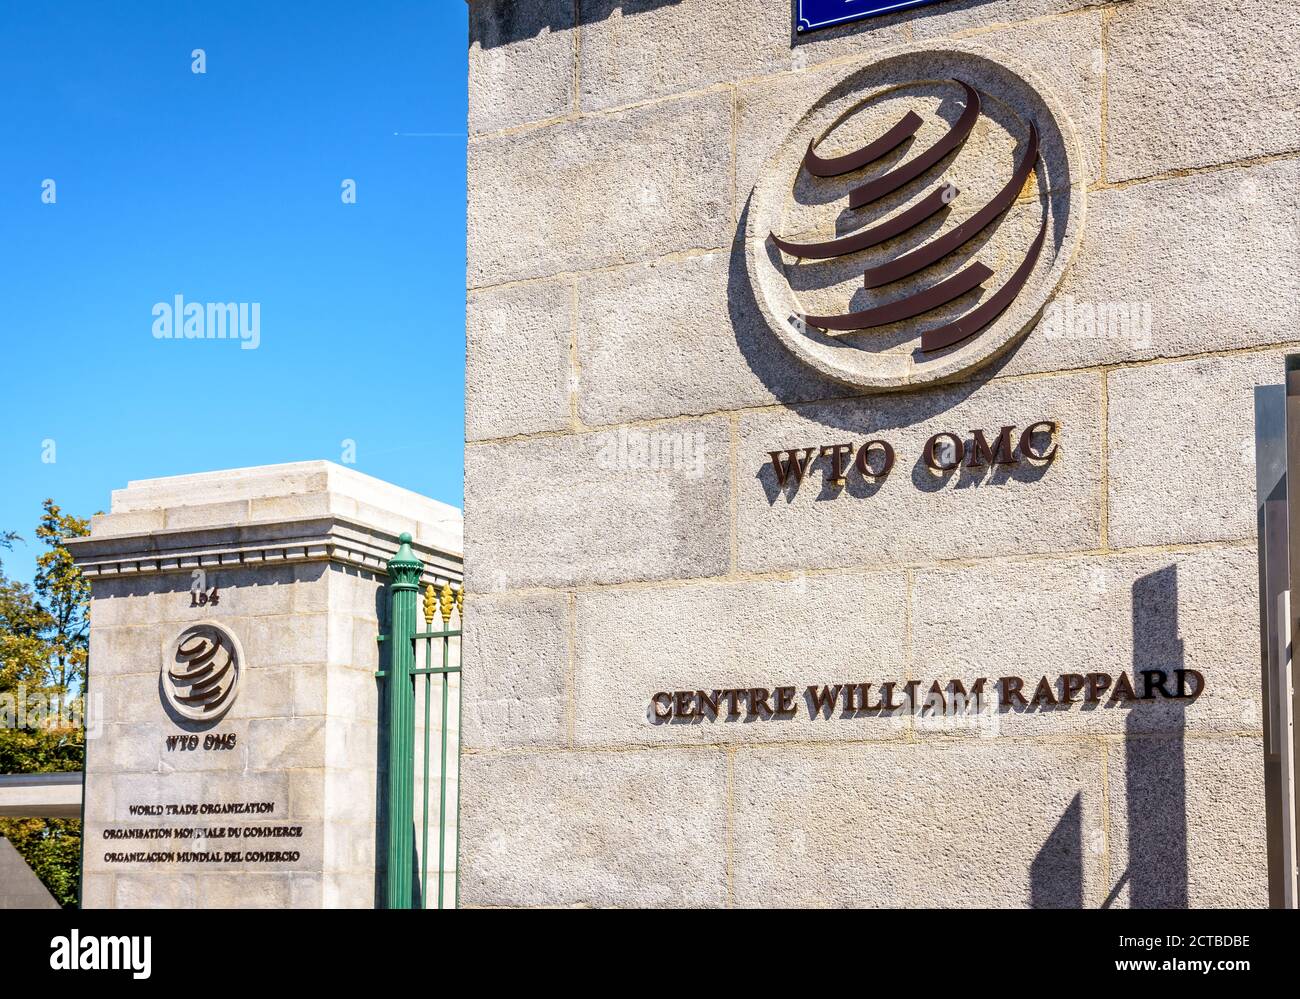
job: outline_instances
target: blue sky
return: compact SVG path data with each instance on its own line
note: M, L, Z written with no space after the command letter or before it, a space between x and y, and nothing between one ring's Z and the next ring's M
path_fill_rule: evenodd
M30 581L36 549L32 532L45 496L82 516L108 507L110 491L133 479L287 461L342 458L344 440L356 441L356 469L461 506L463 470L464 279L467 5L461 0L284 3L53 0L39 4L5 3L0 41L0 297L4 310L0 375L0 529L17 530L29 540L2 557L8 574ZM260 303L260 344L249 351L234 340L156 340L152 307L179 294L188 302ZM345 179L356 181L356 204L340 200ZM196 47L205 50L205 74L191 71ZM54 180L55 204L41 203L44 180Z

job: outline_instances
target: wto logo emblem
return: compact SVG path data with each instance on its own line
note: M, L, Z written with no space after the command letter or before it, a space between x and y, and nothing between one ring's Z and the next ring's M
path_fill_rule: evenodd
M213 622L204 622L185 629L172 645L172 654L163 663L161 683L167 703L182 717L196 721L215 721L224 715L234 702L243 661L242 651L237 640L227 629Z
M1039 139L1036 127L1030 122L1027 149L1007 184L969 219L920 247L864 272L864 287L873 290L906 278L954 253L991 225L1013 204L1039 160ZM840 315L800 317L805 324L832 332L871 329L927 313L981 287L995 272L978 260L940 283L881 306ZM850 254L898 238L947 209L961 192L949 182L884 223L843 238L823 242L800 244L769 236L782 251L795 258L826 259ZM980 116L981 95L965 82L955 81L965 92L966 104L962 115L941 140L897 168L851 190L849 208L857 210L879 201L930 169L963 144ZM1045 216L1027 256L1001 289L963 317L923 332L920 349L930 352L951 346L985 328L1009 305L1029 277L1041 251L1047 223ZM810 145L803 166L816 177L829 178L852 173L886 155L914 136L923 120L911 110L887 134L852 154L825 160Z
M1008 350L1033 328L1063 276L1081 233L1087 175L1075 142L1073 128L1046 87L975 44L944 43L901 50L864 69L848 71L825 97L805 114L761 173L747 209L746 262L758 305L773 332L796 356L822 373L864 389L889 390L960 378Z

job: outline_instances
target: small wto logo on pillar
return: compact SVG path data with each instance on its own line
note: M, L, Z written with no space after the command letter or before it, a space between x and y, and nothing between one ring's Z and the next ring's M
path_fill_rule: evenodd
M150 979L152 940L150 936L124 936L82 935L74 928L68 936L55 936L50 940L51 954L49 962L51 969L58 971L130 971L134 980Z
M894 390L961 377L1004 353L1032 328L1064 274L1081 232L1086 183L1072 127L1053 96L1026 71L978 45L946 43L897 49L866 68L846 71L796 125L763 169L750 201L746 228L747 264L756 299L771 330L793 354L822 373L865 390Z
M166 702L179 715L193 721L215 721L223 716L235 700L243 662L242 650L236 637L226 628L214 622L205 622L185 628L172 645L170 655L163 661L161 685Z

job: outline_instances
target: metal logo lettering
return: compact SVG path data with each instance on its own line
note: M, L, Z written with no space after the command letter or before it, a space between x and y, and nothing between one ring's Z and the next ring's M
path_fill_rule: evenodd
M869 390L896 389L962 377L1006 351L1030 330L1063 276L1081 233L1086 182L1072 127L1058 105L1026 71L1010 69L982 48L911 48L862 70L850 71L797 125L764 169L752 195L746 225L747 265L757 301L772 330L796 356L830 377ZM937 65L952 71L942 78L923 74Z
M970 219L914 250L864 272L864 287L876 289L911 275L955 252L991 225L1013 204L1039 159L1039 140L1036 128L1031 121L1026 151L1007 184ZM982 286L995 272L978 261L933 287L874 308L840 315L800 317L809 326L838 331L869 329L926 313ZM900 236L947 208L961 192L950 183L937 188L917 204L884 223L845 238L810 244L789 243L772 234L769 238L786 253L797 258L825 259L851 253ZM980 114L981 94L963 81L955 81L966 93L965 111L943 139L897 168L853 189L848 207L860 210L920 176L964 143ZM939 350L975 334L997 318L1023 286L1037 260L1046 231L1046 214L1026 257L1002 289L964 317L923 333L921 350ZM822 160L810 144L803 166L815 176L826 178L853 172L877 160L914 135L922 120L912 111L882 138L851 155Z

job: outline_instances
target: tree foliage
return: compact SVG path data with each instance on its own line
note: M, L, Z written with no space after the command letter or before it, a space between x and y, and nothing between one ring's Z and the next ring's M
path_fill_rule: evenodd
M18 540L20 536L16 532L4 531L0 531L0 548L11 550L13 541ZM3 560L0 558L0 572L3 568Z
M77 906L80 875L81 845L81 825L80 820L24 818L0 820L0 834L9 840L60 905L71 908Z
M88 644L88 621L90 586L74 563L71 553L61 544L61 538L86 536L89 532L89 520L64 514L52 499L46 499L36 533L47 549L38 557L34 585L36 595L53 624L47 634L50 658L49 684L66 693L84 686Z
M43 544L32 587L7 578L0 563L0 774L78 771L84 764L85 734L80 710L87 670L89 588L60 539L89 533L88 520L64 514L52 500L46 499L35 535ZM26 818L0 820L0 834L11 842L58 901L65 906L76 905L80 873L81 831L79 820ZM0 531L0 547L10 551L19 534ZM70 703L77 707L75 713L65 710Z

